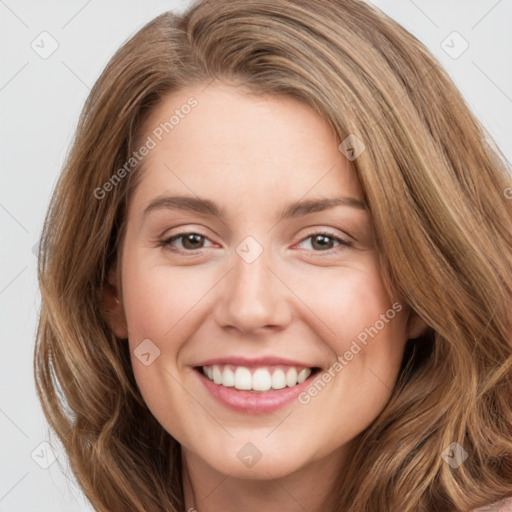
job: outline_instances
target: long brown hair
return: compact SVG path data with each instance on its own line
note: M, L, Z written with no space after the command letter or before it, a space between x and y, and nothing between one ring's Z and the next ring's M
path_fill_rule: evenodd
M134 381L127 344L113 335L102 300L102 289L119 253L128 201L140 175L135 166L113 181L136 149L141 121L166 95L197 83L206 86L214 80L229 81L255 94L286 95L308 104L327 120L341 142L352 133L365 144L365 151L353 162L372 218L383 277L391 296L399 297L429 325L424 335L408 342L401 371L389 403L362 436L347 473L340 476L325 510L359 512L468 510L512 495L512 178L504 157L471 112L447 74L418 40L367 2L359 0L219 0L196 3L183 14L164 13L146 25L117 51L95 84L85 104L73 144L49 206L40 244L39 277L42 300L33 365L37 389L47 420L63 444L79 485L98 511L184 511L179 445L150 414ZM469 456L455 469L441 455L451 443L458 443Z

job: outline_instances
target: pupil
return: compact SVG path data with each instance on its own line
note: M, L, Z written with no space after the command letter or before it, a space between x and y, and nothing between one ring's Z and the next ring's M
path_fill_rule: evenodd
M184 246L186 247L191 244L198 243L202 240L202 235L201 235L193 233L185 237L184 240L185 241ZM187 247L193 249L198 247Z
M314 238L314 242L313 246L315 243L319 243L320 245L319 244L320 249L325 249L327 244L328 245L329 245L329 241L331 237L326 235L316 235Z

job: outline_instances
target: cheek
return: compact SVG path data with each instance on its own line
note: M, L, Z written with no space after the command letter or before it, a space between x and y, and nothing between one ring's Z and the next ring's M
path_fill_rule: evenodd
M174 412L193 405L187 403L189 396L180 391L177 361L183 341L189 336L185 331L191 310L198 289L187 279L180 279L180 272L163 266L148 266L142 259L139 264L133 259L125 265L126 277L123 287L123 298L128 328L131 363L136 382L145 403L152 414L171 436L183 440L186 427Z
M144 251L140 251L140 257L134 252L124 261L123 272L123 300L128 327L130 352L133 371L138 386L146 404L152 413L166 428L171 427L170 435L179 436L183 428L171 412L181 408L195 405L188 394L180 392L180 387L176 382L180 378L180 356L182 347L197 329L196 319L204 307L205 298L212 285L211 269L195 267L174 267L164 264L153 264L150 257L144 257Z
M406 338L403 306L398 302L391 301L376 267L367 266L364 270L352 268L335 269L330 275L318 273L299 285L316 317L314 330L332 350L332 362L329 371L323 374L318 384L313 384L300 396L299 403L304 406L303 412L313 423L327 411L331 411L330 421L323 423L324 434L335 444L343 444L367 428L383 409L390 398L399 370ZM330 447L324 447L327 455Z
M306 276L295 280L296 285L293 289L297 294L311 310L316 318L315 327L322 338L337 350L338 355L349 348L351 341L377 323L378 330L385 334L398 333L402 327L402 323L394 309L386 316L392 316L394 320L382 325L381 315L385 315L392 307L392 303L381 279L379 269L373 257L366 261L361 259L361 264L336 268L320 268L310 271ZM363 333L360 338L365 338Z
M332 400L332 406L342 403L348 414L367 415L368 422L384 405L395 383L402 358L406 339L405 330L404 307L397 301L392 301L380 276L378 265L373 259L365 265L340 268L318 270L297 283L297 294L303 297L314 314L310 318L315 318L313 327L316 333L329 346L332 356L331 372L333 376L328 387L334 391L328 400ZM359 399L364 396L365 400L364 406Z
M125 269L127 278L123 287L123 298L130 337L131 342L136 343L140 337L158 340L166 343L166 348L170 348L170 344L173 339L183 339L176 334L183 331L194 316L195 309L199 310L201 301L205 298L211 285L211 273L206 269L192 266L186 267L173 267L163 264L152 265L150 260L139 259L140 263L134 258L126 262Z

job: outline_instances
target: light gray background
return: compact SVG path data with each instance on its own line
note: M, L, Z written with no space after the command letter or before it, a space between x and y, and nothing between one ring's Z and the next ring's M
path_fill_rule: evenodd
M140 0L100 2L96 0L51 1L47 2L0 0L0 34L2 50L0 72L1 142L0 223L2 230L0 289L1 333L0 386L0 512L23 511L92 511L74 482L68 468L62 474L58 462L67 467L64 452L56 450L58 461L45 469L39 465L51 462L51 452L41 444L48 439L45 423L35 392L32 371L34 336L39 305L34 248L38 238L47 205L70 143L84 101L92 85L116 49L146 22L166 10L184 10L189 1ZM512 30L512 0L372 0L375 4L423 41L448 71L481 121L495 139L508 159L512 161ZM46 30L58 44L57 50L45 60L31 48L32 43L48 50L52 41L48 37L39 35ZM458 32L470 47L456 59L448 55L441 45L453 54L459 53L464 43L453 31Z

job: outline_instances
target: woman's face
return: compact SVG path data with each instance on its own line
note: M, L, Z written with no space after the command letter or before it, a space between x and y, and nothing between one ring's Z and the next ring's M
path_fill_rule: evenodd
M121 260L122 294L114 330L119 338L128 338L134 374L147 406L163 427L180 442L186 455L221 473L255 478L282 477L315 462L339 459L354 438L373 422L388 400L399 370L406 340L419 334L406 329L406 307L388 297L381 278L369 214L361 205L363 195L355 173L325 121L310 108L288 97L253 97L226 85L211 85L205 88L190 88L167 98L148 118L141 141L148 148L142 178L130 204ZM327 207L315 202L346 198Z

